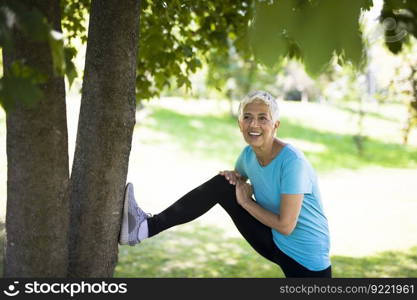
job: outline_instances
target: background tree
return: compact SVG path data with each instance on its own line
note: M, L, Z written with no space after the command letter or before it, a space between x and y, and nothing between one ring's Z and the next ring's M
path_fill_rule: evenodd
M252 90L261 88L271 90L272 92L276 91L275 83L277 74L279 73L279 68L275 68L271 70L257 64L252 56L243 57L242 53L238 53L235 47L229 42L229 48L227 52L214 49L207 54L206 64L208 67L205 84L210 88L216 90L220 97L228 99L230 103L230 113L233 117L236 113L234 109L234 100L241 99Z
M402 102L407 108L407 113L408 115L406 119L403 123L403 131L402 140L404 145L408 144L408 141L411 130L417 126L417 58L415 50L416 46L415 41L411 41L402 47L401 64L397 66L395 72L396 76L393 77L390 83L389 90L389 96Z
M381 13L380 22L384 24L384 29L385 43L387 47L392 53L397 54L403 53L403 65L408 70L398 70L400 78L394 79L393 83L406 83L409 87L399 93L408 107L408 119L404 122L403 135L403 143L407 144L410 131L417 126L417 80L416 76L417 68L417 61L413 51L415 47L415 40L417 37L417 1L385 0Z
M190 86L189 75L202 66L201 57L207 57L208 50L226 54L232 45L242 57L248 58L252 50L257 61L272 66L287 57L302 59L309 74L316 75L323 71L335 55L340 62L349 62L358 67L363 66L364 56L360 27L358 21L361 12L371 6L371 0L349 1L318 0L314 1L236 1L232 0L192 1L159 1L147 0L142 2L139 40L137 36L139 17L138 1L104 1L70 0L61 2L63 15L62 24L68 33L64 40L59 37L61 16L56 1L21 1L23 9L14 1L2 1L0 9L0 41L4 54L5 72L0 84L0 99L7 112L8 150L8 186L6 276L111 276L117 257L117 236L134 119L134 95L139 100L157 96L174 76L177 87ZM69 59L76 53L71 42L76 36L87 42L87 55L76 150L71 181L71 232L69 245L65 244L70 228L68 221L70 214L68 207L68 157L64 92L62 76L65 72L70 80L74 75ZM399 6L412 1L387 1L398 5L392 8L393 15ZM58 254L48 262L41 258L46 253ZM88 40L84 20L89 13L90 17ZM136 65L136 77L133 68L138 46L140 50ZM67 248L70 253L70 270L68 264ZM24 101L33 107L23 106Z
M85 68L77 138L71 180L70 197L71 201L70 252L70 262L69 275L75 277L111 277L117 260L118 238L122 207L122 201L126 179L133 131L135 120L135 85L138 37L139 1L135 0L123 1L110 0L112 1L92 1L90 17Z
M69 218L68 191L69 176L67 131L64 78L54 70L53 57L49 42L49 26L60 33L60 9L58 1L21 1L27 6L10 6L8 11L2 4L2 15L13 20L20 17L15 24L21 24L20 28L13 26L10 31L2 30L3 46L4 73L1 94L3 103L7 109L7 144L8 176L7 191L8 197L6 223L7 238L5 256L5 276L19 277L24 276L62 277L66 275L68 262L67 233ZM35 28L30 28L30 21L35 22ZM43 23L42 15L48 21ZM36 27L39 32L33 32ZM4 35L10 33L9 37Z

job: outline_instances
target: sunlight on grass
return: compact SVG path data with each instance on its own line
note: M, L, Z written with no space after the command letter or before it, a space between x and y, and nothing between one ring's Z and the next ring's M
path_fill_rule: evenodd
M409 277L413 278L417 277L417 247L413 247L406 251L384 251L371 256L355 258L343 256L332 256L332 262L334 266L334 271L335 277L395 277Z
M135 247L125 246L119 247L120 251L119 260L115 273L115 277L162 277L166 278L175 277L187 278L194 277L245 277L256 278L283 277L283 273L279 267L263 258L251 248L243 238L226 238L222 230L214 226L207 227L197 222L173 228L143 242ZM334 277L417 277L417 246L405 251L387 251L364 257L335 256L331 258Z
M297 145L297 148L304 152L314 152L318 153L319 152L323 152L327 151L327 149L326 145L320 143L316 143L306 140L299 139L295 138L286 138L285 141L291 144Z
M176 227L161 233L155 237L144 241L136 247L120 246L119 262L116 268L116 277L282 277L283 275L279 267L263 258L258 254L241 238L229 238L224 236L224 232L216 226L202 226L199 222L195 222ZM139 262L140 267L136 268L131 265L134 261Z
M417 146L401 146L389 138L379 139L381 130L378 126L374 126L375 130L371 136L366 140L364 154L359 156L353 140L354 131L347 120L353 116L349 112L330 105L305 103L292 105L284 102L282 110L289 109L281 118L281 125L277 134L285 141L291 142L303 151L318 171L331 171L342 168L355 169L372 166L382 166L392 168L417 168ZM167 143L176 145L183 151L190 153L201 159L220 160L233 165L244 144L235 118L228 116L226 111L218 110L215 115L214 103L209 109L209 103L200 104L196 101L184 101L192 112L198 107L206 106L207 114L189 115L190 111L174 106L173 104L167 105L165 101L163 107L151 103L147 109L147 118L138 124L138 129L145 128L150 138L144 140L148 143ZM380 120L378 124L393 121ZM368 117L375 121L381 119L375 117ZM322 110L318 117L318 109ZM395 127L395 122L390 126Z
M153 107L148 118L157 120L149 123L146 121L141 125L152 131L148 134L152 136L156 133L163 132L166 136L163 143L169 143L177 145L184 151L192 154L203 159L210 159L214 160L219 159L226 161L231 165L233 165L237 156L241 151L243 144L242 139L235 120L226 115L214 116L210 115L194 116L190 116L163 108L157 108Z

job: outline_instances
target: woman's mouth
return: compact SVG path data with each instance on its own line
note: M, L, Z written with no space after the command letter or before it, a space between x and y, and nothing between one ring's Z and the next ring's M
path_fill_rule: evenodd
M249 132L248 135L251 136L257 137L263 135L259 132Z

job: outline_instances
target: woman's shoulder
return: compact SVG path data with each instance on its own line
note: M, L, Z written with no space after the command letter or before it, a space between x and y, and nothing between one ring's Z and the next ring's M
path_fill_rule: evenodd
M295 160L299 159L301 160L305 160L305 157L303 152L291 144L287 143L283 149L282 149L284 156L286 160Z
M242 154L247 155L249 155L253 153L253 150L251 146L249 145L247 145L243 148L242 153Z

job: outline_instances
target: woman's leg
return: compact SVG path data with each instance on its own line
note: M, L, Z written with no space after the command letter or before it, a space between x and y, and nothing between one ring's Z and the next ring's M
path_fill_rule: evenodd
M306 268L290 257L278 249L279 255L280 266L284 273L287 278L299 277L300 278L318 278L316 277L325 278L331 278L332 276L331 266L323 270L317 271L312 271Z
M148 219L149 236L153 236L173 226L189 222L197 218L202 215L215 205L220 204L230 216L240 233L257 252L266 258L277 263L276 247L272 239L271 229L260 222L253 217L236 202L235 186L231 185L223 176L218 175L191 191L160 213Z
M279 265L282 269L286 277L331 277L331 268L318 272L310 271L278 249L273 240L271 229L257 220L238 204L236 200L235 187L228 182L223 176L218 175L188 193L159 214L153 216L148 219L148 223L149 237L156 235L162 231L174 226L192 221L205 213L216 204L220 204L229 215L239 231L251 246L261 255L267 259Z

